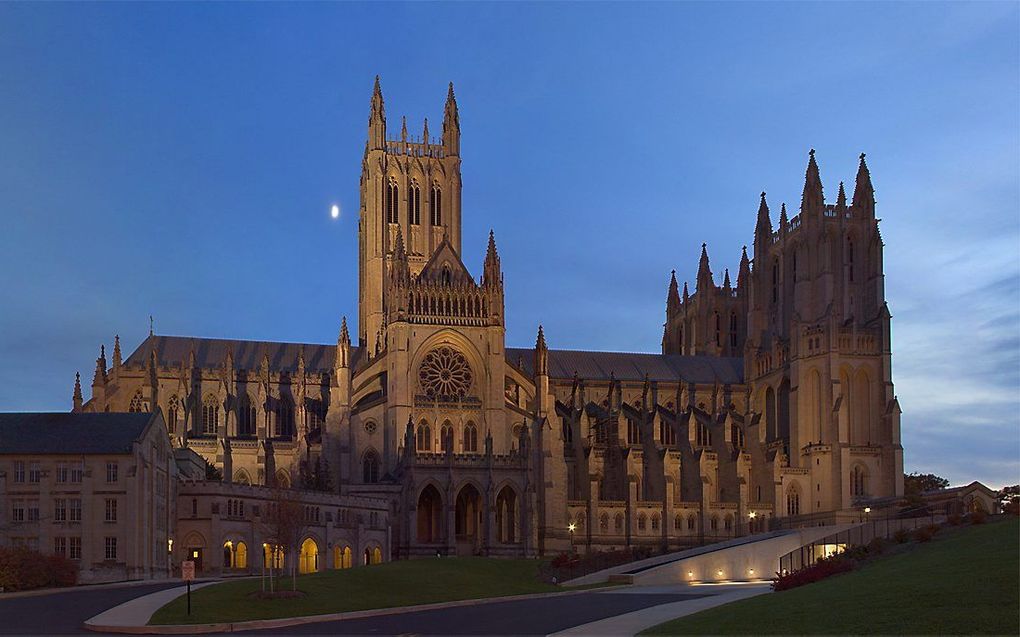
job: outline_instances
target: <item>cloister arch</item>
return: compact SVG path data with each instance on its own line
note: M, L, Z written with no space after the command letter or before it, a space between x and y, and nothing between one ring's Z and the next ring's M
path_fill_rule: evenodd
M496 521L498 542L507 543L515 543L519 541L520 532L519 525L518 500L516 491L507 484L498 493L496 499ZM603 514L606 519L606 527L608 527L608 517Z
M434 543L442 541L442 497L434 485L428 484L422 490L419 495L416 508L417 530L418 541L424 543Z

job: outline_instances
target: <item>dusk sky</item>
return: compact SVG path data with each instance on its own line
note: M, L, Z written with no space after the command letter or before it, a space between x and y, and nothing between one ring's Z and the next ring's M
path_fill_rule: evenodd
M995 488L1020 479L1020 3L894 3L542 4L0 4L0 410L69 410L75 371L88 394L99 346L120 334L126 357L148 333L150 313L158 334L335 343L341 315L356 322L358 185L373 78L380 74L390 132L395 136L406 113L409 130L420 136L424 117L438 135L448 81L455 84L462 130L464 262L478 276L490 227L496 234L507 286L507 346L531 346L540 322L552 348L659 352L669 272L693 282L703 241L719 282L727 266L735 277L742 244L751 245L759 194L764 189L776 218L781 202L798 207L809 149L815 148L829 202L843 179L851 191L859 154L867 151L885 246L886 293L893 320L893 377L901 406L906 470L943 474L955 484L978 479ZM334 202L342 208L340 220L329 219Z

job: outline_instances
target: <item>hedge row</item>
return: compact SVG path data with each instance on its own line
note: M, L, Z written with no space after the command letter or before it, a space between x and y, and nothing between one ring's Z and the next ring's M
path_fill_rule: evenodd
M65 557L57 555L47 555L22 547L0 547L0 591L16 591L47 587L59 587L76 585L78 578L78 567L76 563Z

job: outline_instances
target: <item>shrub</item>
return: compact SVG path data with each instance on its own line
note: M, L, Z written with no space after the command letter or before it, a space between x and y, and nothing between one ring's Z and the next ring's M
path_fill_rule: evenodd
M554 568L561 568L566 566L576 559L572 554L567 553L563 552L565 553L560 553L556 556L555 556L551 562L551 566Z
M927 542L931 540L934 534L930 527L922 527L914 530L913 537L917 542Z
M893 535L893 539L898 543L902 544L907 542L910 538L909 532L905 529L900 528Z
M779 573L773 582L772 587L774 591L778 592L818 581L837 574L852 571L855 567L855 562L850 559L844 559L838 556L820 559L812 565L787 574Z
M21 547L0 548L0 587L7 591L28 590L36 588L59 586L72 586L77 583L78 567L75 563L65 557L54 555L47 555Z
M962 518L959 514L955 514L955 513L948 516L947 520L950 524L955 526L961 524Z
M885 550L887 543L885 539L881 537L875 537L868 543L867 548L869 553L875 555L879 555Z
M977 509L968 515L971 524L982 524L986 522L987 518L987 514L981 509Z

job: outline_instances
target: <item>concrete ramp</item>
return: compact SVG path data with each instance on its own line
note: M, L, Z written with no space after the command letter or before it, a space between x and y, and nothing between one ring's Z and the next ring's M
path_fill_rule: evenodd
M606 581L639 585L657 585L687 583L704 583L763 580L772 578L779 569L780 557L829 535L842 532L860 524L845 524L784 530L754 535L660 556L599 571L564 583L568 585L594 584Z

